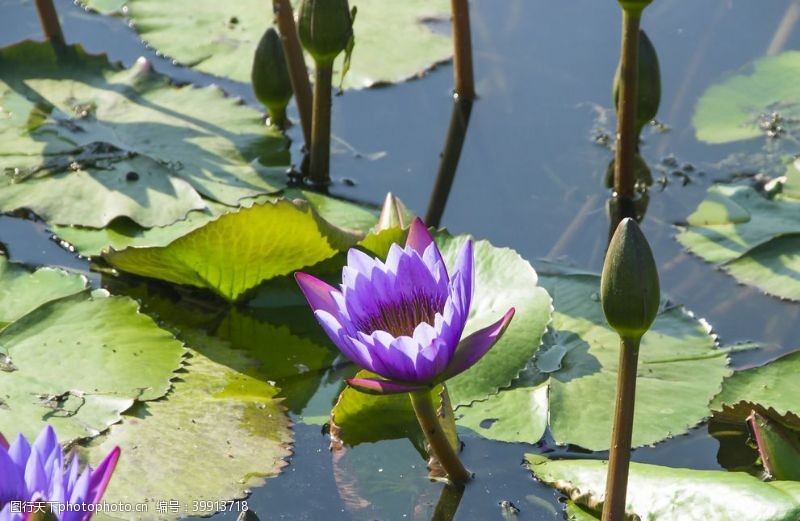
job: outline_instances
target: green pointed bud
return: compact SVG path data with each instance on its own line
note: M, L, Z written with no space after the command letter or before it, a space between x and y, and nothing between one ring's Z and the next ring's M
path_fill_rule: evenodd
M773 420L761 415L753 410L747 420L756 443L764 469L772 479L800 481L800 433L792 431Z
M657 314L660 302L660 293L657 267L650 246L635 220L626 217L618 226L609 244L604 264L601 281L601 300L604 313L608 322L622 338L639 339L649 329Z
M267 109L273 124L280 127L284 125L286 107L291 99L293 92L281 39L278 32L271 26L265 32L258 44L254 57L251 74L252 86L256 97Z
M299 11L298 28L299 37L305 50L319 63L331 63L341 53L346 49L352 37L352 23L351 12L347 0L302 0Z
M377 223L375 227L376 232L396 227L405 228L409 226L413 220L414 216L400 199L395 196L390 191L386 197Z
M631 13L641 13L653 0L618 0L620 5L624 11Z
M660 65L656 51L651 41L643 30L639 32L637 83L636 95L637 101L637 116L636 120L637 134L640 134L643 128L656 117L661 102L661 84ZM619 111L619 87L621 79L621 63L616 70L613 88L613 97L616 110Z

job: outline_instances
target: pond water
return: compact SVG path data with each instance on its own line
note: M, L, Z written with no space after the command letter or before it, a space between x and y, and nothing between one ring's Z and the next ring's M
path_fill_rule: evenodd
M595 139L612 131L611 81L619 56L619 8L615 1L472 0L477 89L480 96L474 107L463 153L442 224L455 233L467 232L501 246L511 246L536 267L536 258L560 259L593 271L601 268L608 231L604 174L613 152ZM759 57L781 49L800 48L800 31L778 31L791 0L655 0L642 21L659 54L664 92L658 118L669 131L645 130L642 152L657 179L664 175L667 186L654 185L643 226L659 263L663 292L708 320L724 345L750 340L767 347L768 357L793 349L800 332L799 307L736 284L733 279L683 251L674 238L673 224L685 219L715 180L729 178L734 172L714 166L734 152L757 153L763 144L758 140L733 145L711 146L696 141L691 121L696 101L707 87ZM388 87L348 92L334 101L333 133L349 146L339 145L332 161L333 193L379 205L387 190L396 194L419 216L425 213L451 111L452 66L442 64L422 79ZM431 520L443 485L427 480L425 463L407 440L385 441L331 453L322 426L296 415L294 452L284 472L253 492L247 503L265 519L314 520ZM454 519L462 520L519 519L561 519L562 515L556 492L535 482L521 465L524 452L556 451L561 456L586 454L545 443L537 446L491 442L465 432L464 463L478 475L465 492ZM216 82L231 94L256 104L248 86L214 78L174 65L145 47L123 20L94 15L68 2L57 3L67 40L130 66L140 54L151 58L156 69L179 80L204 85ZM58 247L41 224L4 216L0 220L0 238L13 260L39 265L58 265L89 273L89 263ZM634 452L633 460L678 467L717 469L717 443L702 425L685 435ZM0 0L0 46L41 35L32 1ZM323 417L342 386L336 373L321 376L303 417ZM734 368L766 361L745 353L733 357ZM691 164L688 184L672 172ZM503 500L516 504L518 514L500 508ZM229 513L215 518L234 519Z

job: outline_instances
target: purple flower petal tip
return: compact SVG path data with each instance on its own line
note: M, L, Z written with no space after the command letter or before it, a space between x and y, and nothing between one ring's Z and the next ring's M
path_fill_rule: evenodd
M410 227L405 246L410 247L414 250L421 256L429 245L434 242L432 237L426 226L420 218L416 217L413 221Z
M366 378L353 378L346 380L347 384L359 391L369 394L385 395L392 394L407 393L427 389L424 385L413 384Z
M0 432L0 448L2 448L8 450L10 446L9 442L8 442L4 436Z
M97 468L92 471L90 479L90 497L96 504L100 499L104 493L118 462L121 452L120 447L115 447L102 461Z
M491 349L504 333L515 313L515 308L511 307L501 319L489 326L475 332L460 341L458 346L450 364L444 372L442 380L451 378L465 371L475 364Z
M331 293L337 290L325 282L311 275L301 272L295 272L295 279L309 304L314 311L319 310L323 310L333 314L337 308Z

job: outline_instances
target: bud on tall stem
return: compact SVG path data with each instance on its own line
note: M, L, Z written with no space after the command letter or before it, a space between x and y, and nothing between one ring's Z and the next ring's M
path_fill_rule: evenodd
M352 36L352 20L347 0L303 0L300 7L298 26L299 35L303 46L315 60L315 76L313 116L310 152L310 177L312 182L318 185L326 185L330 183L329 171L330 159L331 99L333 64L336 57L345 50Z
M270 26L259 41L254 57L251 74L252 86L257 99L267 108L272 124L279 128L284 128L286 123L286 108L292 96L293 92L281 39L276 30Z
M640 340L655 320L660 302L660 292L657 267L648 243L635 221L627 217L620 223L609 244L601 280L601 304L607 320L620 336L620 353L613 428L602 521L621 521L624 515L632 439L637 368Z

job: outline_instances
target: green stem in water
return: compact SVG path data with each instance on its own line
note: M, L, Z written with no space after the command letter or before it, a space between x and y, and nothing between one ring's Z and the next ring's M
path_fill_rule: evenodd
M64 44L64 39L63 34L53 2L53 0L36 0L35 2L40 22L45 37L48 41Z
M638 138L636 127L638 64L639 30L641 15L641 10L623 10L622 21L621 63L617 130L617 137L614 178L614 189L618 197L633 198L635 194L635 185L634 158L638 145Z
M306 145L309 146L311 139L312 115L312 92L302 47L298 35L291 4L289 0L273 0L273 7L276 23L280 33L286 60L289 70L289 74L293 89Z
M637 371L640 338L628 338L622 337L620 343L620 353L616 394L615 411L604 503L602 515L602 521L622 521L625 513L626 496L632 439Z
M453 483L459 485L468 482L471 478L471 474L463 465L441 426L438 417L431 395L429 390L410 393L411 401L421 428L426 437L431 453L439 462Z
M316 186L325 186L330 184L329 170L330 166L330 148L331 114L332 101L331 96L333 68L333 62L316 62L313 104L313 111L312 134L310 154L310 179Z
M470 18L469 13L469 0L451 0L453 38L454 42L454 68L455 92L459 100L474 100L476 96L474 82Z

